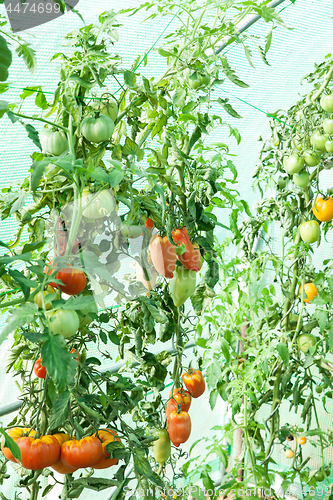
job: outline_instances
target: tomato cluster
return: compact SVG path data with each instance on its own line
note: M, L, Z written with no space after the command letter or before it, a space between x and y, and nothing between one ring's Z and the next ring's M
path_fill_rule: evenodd
M12 428L6 432L16 443L20 449L21 453L21 462L15 459L10 450L2 445L1 449L5 457L12 462L19 463L25 468L31 470L40 470L46 467L51 467L56 471L63 474L69 474L74 472L80 468L92 467L96 469L103 469L108 468L117 463L118 459L111 459L105 447L111 442L120 440L116 432L110 429L106 429L100 430L92 436L87 436L79 440L71 438L67 433L57 433L53 435L45 435L35 439L35 433L32 429L26 428Z
M196 398L201 396L205 390L205 382L201 371L189 369L187 372L183 373L182 378L184 384L187 390L180 388L173 389L170 393L170 398L166 406L165 417L167 421L168 428L168 432L171 442L177 447L188 440L191 432L191 420L188 412L190 408L192 397Z

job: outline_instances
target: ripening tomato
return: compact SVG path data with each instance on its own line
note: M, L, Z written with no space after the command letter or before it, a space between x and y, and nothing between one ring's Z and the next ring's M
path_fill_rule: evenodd
M27 435L32 437L35 435L35 431L29 428L22 428L16 427L7 430L6 433L16 442L18 438L22 437L23 434L27 434ZM4 454L5 458L15 463L18 463L18 460L13 457L12 453L8 447L4 447L4 441L3 439L1 446L2 453Z
M307 441L306 437L302 436L303 437L297 437L296 440L299 445L304 445Z
M38 358L40 359L37 359L34 365L33 372L34 370L35 375L39 378L45 379L47 374L47 371L45 367L41 365L42 361L42 358Z
M316 345L316 337L313 336L315 335L309 334L301 334L298 338L297 342L298 344L299 349L304 353L308 353L306 352L312 347Z
M47 314L47 325L50 331L55 335L60 334L65 338L69 338L73 336L78 331L79 327L79 319L78 315L75 311L60 309L48 311Z
M63 285L59 284L59 288L68 295L77 295L81 293L85 289L87 282L86 276L84 272L78 269L69 267L62 268L57 274L55 278L62 281Z
M191 394L187 391L180 388L176 388L170 391L169 397L172 398L168 401L165 413L165 418L167 419L172 411L177 411L180 407L180 410L188 412L191 404L191 398L192 400Z
M54 288L53 286L49 285L48 284L47 290L42 292L38 292L34 298L34 302L38 305L39 309L43 307L43 301L44 299L45 309L48 310L52 309L52 300L55 300L59 298L59 291Z
M156 430L155 434L159 437L154 443L154 458L158 464L163 465L167 461L171 454L171 444L169 435L166 429Z
M115 458L110 459L110 454L107 452L106 447L109 443L116 441L122 442L121 441L116 432L110 429L104 429L98 431L98 436L102 443L102 455L98 462L92 466L96 469L103 469L108 468L118 463L118 459L113 459ZM97 433L95 435L97 438Z
M150 245L150 250L151 254L152 262L157 272L169 279L173 278L173 273L175 269L177 258L176 247L169 242L167 236L162 237L156 234L151 238Z
M191 394L195 398L199 397L205 392L205 381L201 371L190 369L182 375L182 379L186 387Z
M304 291L305 295L304 298L304 302L309 303L316 295L317 297L317 289L314 283L305 283L304 286ZM302 290L302 284L299 289L299 294L301 294Z
M69 467L63 464L60 457L59 458L51 467L53 469L57 472L61 474L70 474L76 471L78 469L70 467ZM60 447L61 447L63 443L72 439L69 434L63 433L57 433L53 435L57 440L59 443Z
M96 436L88 436L80 440L72 439L63 443L61 447L61 460L66 466L76 468L84 468L93 466L99 461L103 453L102 443Z
M36 439L33 437L21 437L16 441L21 451L21 463L24 468L31 470L39 470L52 465L59 459L60 453L60 444L54 436L50 435L46 435Z
M285 453L286 458L290 459L294 457L294 453L291 449L287 449L286 448Z
M179 412L174 411L169 414L168 420L168 432L171 440L173 444L177 447L182 443L186 442L190 436L191 430L191 421L190 417L188 413L183 411Z
M200 269L197 264L198 258L197 250L195 250L190 240L186 227L182 229L174 229L172 232L173 240L180 245L184 244L187 250L182 254L177 256L179 260L186 269L197 272Z
M318 197L313 205L312 209L314 214L317 219L323 222L328 222L332 220L333 218L333 199L330 197L325 198L321 197Z
M318 222L313 220L302 223L299 227L301 238L304 242L310 244L314 243L319 240L320 236L320 228Z

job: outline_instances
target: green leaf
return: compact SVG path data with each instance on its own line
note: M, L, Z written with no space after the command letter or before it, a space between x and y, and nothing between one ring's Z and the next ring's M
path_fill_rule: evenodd
M137 448L133 453L133 457L134 467L137 472L142 475L146 477L151 477L152 473L152 470L150 464L145 455L145 453L143 449Z
M133 72L126 70L125 70L123 74L124 74L124 81L126 85L130 88L134 89L136 87L135 80L135 76Z
M116 345L120 345L120 341L118 336L114 330L110 330L109 332L108 330L108 336L110 341Z
M332 350L333 348L333 324L330 329L328 335L330 336L328 337L329 349Z
M28 299L28 298L30 294L30 288L32 287L36 287L37 283L34 281L30 280L24 276L24 274L17 270L12 269L8 269L8 274L19 284L26 299Z
M110 182L109 181L109 176L107 172L103 169L100 167L94 167L94 170L89 174L90 178L106 183Z
M327 281L330 292L332 300L333 300L333 276L329 277L328 276Z
M207 386L212 389L216 386L217 383L220 379L222 375L222 371L220 362L216 359L213 359L212 363L208 366L205 373L205 377L207 382Z
M46 333L43 337L44 343L41 350L41 356L43 360L43 366L45 366L48 374L53 380L59 392L61 392L65 389L68 379L73 378L76 370L77 364L69 352L66 342L63 336L59 335L53 335L50 333Z
M177 88L173 97L173 104L178 107L183 108L185 100L186 94L186 93L185 89L181 88Z
M0 94L3 93L4 93L8 90L9 86L9 84L7 83L0 83Z
M251 51L249 47L248 46L244 44L244 49L246 57L250 65L254 68L255 68L254 64L253 64L251 56Z
M219 98L215 101L217 102L221 105L226 112L231 116L238 119L242 118L232 106L228 103L228 99L225 99Z
M10 211L10 215L11 215L17 211L19 211L24 206L26 199L29 195L29 194L23 191L23 192L20 193L17 199L13 204Z
M218 396L218 392L215 388L214 390L210 392L209 398L209 402L210 404L211 410L215 410L213 409L215 408Z
M44 110L47 109L48 109L48 104L45 96L41 89L40 89L37 93L35 100L35 102L36 106Z
M109 172L109 181L111 188L113 188L119 185L122 181L124 177L125 173L122 169L115 167Z
M31 187L34 192L36 191L40 181L42 178L44 173L45 167L50 163L47 161L37 161L39 162L34 162L32 166L33 172L31 176Z
M15 441L7 434L3 428L4 427L0 427L0 432L4 437L4 444L3 442L4 447L8 447L10 450L13 456L20 461L21 459L21 451L19 447Z
M272 40L273 29L271 29L268 33L265 40L265 53L267 53L270 48Z
M289 366L289 350L286 344L282 343L280 343L277 345L277 349L281 358L285 365Z
M116 452L120 450L125 450L125 446L119 441L112 441L106 445L106 450L107 452L110 456L110 458L116 458Z
M31 139L36 146L41 150L42 150L42 148L39 139L39 135L37 131L33 126L29 124L25 124L24 122L20 120L20 122L24 128L25 128L29 139Z
M236 85L243 88L247 88L250 86L238 78L234 71L230 66L225 56L221 56L221 60L223 71L229 80Z
M129 155L137 156L141 153L141 149L140 148L133 140L128 137L127 137L125 141L125 143L122 149L122 151L124 156L131 156Z
M15 49L18 56L23 58L24 61L31 74L35 74L34 73L36 69L36 64L35 50L30 47L28 43L19 43L19 45L17 45Z
M70 391L66 390L60 394L54 403L50 413L50 428L53 429L60 427L67 418L69 414L68 405L70 398ZM43 363L44 365L44 358Z
M150 481L151 481L161 488L165 489L165 485L163 481L159 475L156 472L152 471L152 473L150 477L149 476Z
M34 304L28 302L21 305L14 309L11 309L7 318L7 323L0 335L0 344L5 340L7 336L17 328L19 328L31 322L34 318L34 316L38 310L38 305Z

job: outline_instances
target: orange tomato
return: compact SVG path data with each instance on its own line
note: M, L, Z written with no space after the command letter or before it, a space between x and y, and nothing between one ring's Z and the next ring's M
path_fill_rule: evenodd
M294 453L291 449L287 449L286 448L285 453L286 458L290 459L294 457Z
M35 432L35 431L29 428L23 428L15 427L17 428L12 428L6 431L7 434L16 442L18 438L20 438L23 434L27 434L30 436L34 436ZM2 452L7 459L15 463L18 463L18 460L14 458L9 448L7 447L3 447L4 442L3 440L1 447Z
M53 469L57 472L61 474L69 474L74 472L78 469L70 467L69 467L62 463L60 456L59 459L50 467ZM57 433L53 435L57 440L59 443L60 447L61 447L63 443L71 439L70 435L65 433Z
M150 250L151 254L152 262L157 272L163 276L170 279L173 277L173 273L175 269L177 258L176 247L169 242L169 241L166 235L164 238L156 234L151 238L150 245Z
M191 421L190 417L188 413L184 411L178 412L174 411L169 414L168 420L168 432L171 440L173 444L177 447L182 443L186 442L190 436L191 430Z
M179 261L181 262L186 269L194 271L199 271L198 260L198 255L197 251L193 246L190 240L186 227L182 229L173 229L172 234L174 241L181 245L184 243L186 250L183 254L178 256Z
M191 394L187 391L180 388L176 388L172 390L174 391L170 391L170 397L173 396L169 400L167 405L165 415L165 417L167 420L171 412L177 411L180 405L180 410L188 412L191 404Z
M39 470L52 465L59 459L60 453L60 444L54 436L50 435L46 435L36 439L33 437L21 437L16 442L21 451L21 463L24 468L31 470Z
M61 454L60 456L62 461L66 466L74 468L84 468L93 466L99 461L102 456L103 450L101 441L96 436L88 436L80 440L72 439L63 443L61 447Z
M110 456L106 449L106 445L114 441L121 441L116 432L110 429L104 429L98 431L98 436L102 442L102 455L100 459L92 468L99 469L103 469L108 468L118 463L118 459L109 459ZM97 436L97 433L94 435Z
M205 381L203 377L202 372L198 370L194 370L190 369L182 375L182 379L186 387L191 394L195 398L199 397L205 392Z
M302 436L303 437L297 437L297 439L296 440L299 445L304 445L307 441L306 437Z
M313 213L318 220L324 222L328 222L332 220L333 218L333 199L330 197L326 198L318 197L314 203L312 208L313 212Z
M317 297L317 290L316 286L312 283L305 283L304 286L304 292L306 296L306 299L304 296L304 302L309 303L316 295ZM299 294L301 294L302 290L302 284L299 289Z

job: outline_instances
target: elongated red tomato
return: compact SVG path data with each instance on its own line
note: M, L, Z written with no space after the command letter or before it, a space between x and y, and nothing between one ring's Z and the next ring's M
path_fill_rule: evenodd
M5 432L16 442L23 434L27 434L30 436L34 436L35 432L35 431L29 428L22 428L16 427L8 430ZM15 463L18 463L18 460L14 458L9 448L3 446L4 442L2 442L1 448L2 452L7 459Z
M168 432L171 440L173 444L177 447L182 443L186 442L190 436L191 430L191 420L189 414L186 412L182 411L178 413L174 411L169 414L168 420Z
M66 466L76 468L83 468L90 467L96 464L102 456L103 450L101 441L96 436L88 436L80 440L73 439L63 443L61 447L61 454L60 456L62 461Z
M169 279L173 278L173 273L175 269L177 258L176 247L169 242L169 241L166 235L164 238L156 234L152 238L150 242L150 250L151 254L152 262L157 272Z
M109 459L110 456L106 449L106 445L114 441L121 441L116 432L110 429L103 430L99 430L98 435L102 442L102 455L100 459L92 468L99 469L103 469L108 468L118 463L118 459ZM97 436L97 433L94 435Z
M186 227L182 229L173 229L172 233L174 241L181 245L184 243L186 250L182 255L178 255L178 259L183 265L186 269L194 271L199 271L200 269L198 266L198 257L197 250L195 250L190 240Z
M167 419L172 411L178 411L179 406L180 404L180 410L188 412L191 404L191 398L192 400L191 394L187 391L180 388L176 388L172 390L174 391L170 391L170 398L166 407L165 418Z
M150 218L148 217L145 223L145 228L147 228L151 230L153 229L154 225L154 221Z
M41 365L42 361L42 358L38 358L40 359L37 359L34 365L34 369L33 370L36 376L39 378L45 379L47 374L47 371L45 367Z
M62 463L60 456L59 459L50 467L53 469L57 472L61 474L69 474L74 472L78 469L70 467L69 467ZM57 433L52 435L58 440L60 446L61 447L63 443L71 439L72 439L69 434L65 433Z
M182 375L182 379L186 387L191 394L195 398L199 397L205 392L205 382L201 371L195 370L190 369Z
M39 470L52 465L59 459L60 453L60 444L54 436L50 435L46 435L36 439L32 437L22 437L17 440L17 444L21 451L21 463L24 468L31 470Z

